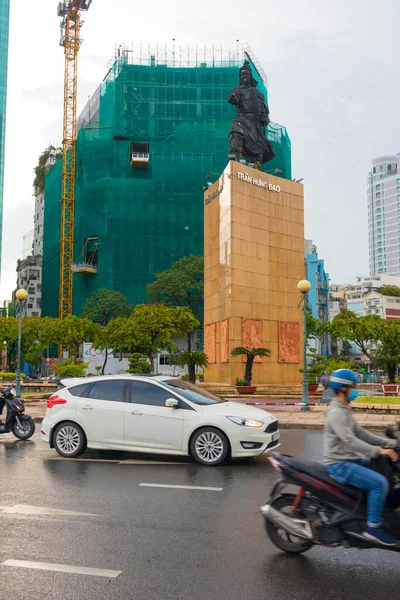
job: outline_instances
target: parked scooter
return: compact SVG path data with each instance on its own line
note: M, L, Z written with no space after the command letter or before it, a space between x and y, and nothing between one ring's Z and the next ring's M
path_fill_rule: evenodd
M3 434L12 432L14 436L21 440L26 440L33 436L35 429L35 423L30 415L24 414L25 408L22 400L17 399L15 389L11 386L0 391L0 416L2 415L4 407L6 406L6 418L5 422L0 422L0 434Z
M383 463L385 470L389 469L389 480L393 483L387 499L384 514L384 528L399 540L398 546L384 546L362 536L366 522L366 508L367 492L349 485L339 483L332 478L323 464L275 453L269 459L272 465L282 478L273 489L268 503L260 509L265 518L267 533L273 544L283 551L290 553L302 553L308 550L314 545L333 547L342 546L362 549L377 548L400 552L400 460ZM386 436L397 441L395 450L400 456L400 439L392 428L386 428ZM286 492L286 486L296 486L298 490L296 494ZM383 461L389 460L382 457Z

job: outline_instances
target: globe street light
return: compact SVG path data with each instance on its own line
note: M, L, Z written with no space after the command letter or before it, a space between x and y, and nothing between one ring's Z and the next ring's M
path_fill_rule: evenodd
M16 293L17 305L16 309L19 322L18 337L17 369L16 374L16 394L17 398L21 398L21 356L22 334L22 323L23 311L24 305L28 297L28 292L24 289L19 289Z
M308 305L308 299L307 295L311 288L311 283L307 280L302 280L298 283L297 287L299 291L302 295L299 305L301 305L303 313L304 333L303 337L304 351L303 385L302 398L302 410L309 410L308 384L307 361L307 321L306 317Z

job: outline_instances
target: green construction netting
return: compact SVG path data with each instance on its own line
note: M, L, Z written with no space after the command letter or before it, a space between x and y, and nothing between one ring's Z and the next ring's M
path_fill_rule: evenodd
M214 181L226 166L229 149L228 132L236 110L226 102L231 89L238 84L238 66L176 68L160 65L151 66L120 64L112 69L100 88L99 107L78 134L75 215L75 263L86 262L88 249L87 239L94 238L97 245L98 274L73 274L73 312L79 315L83 303L91 292L102 287L123 291L132 305L146 300L146 285L154 279L155 274L167 268L182 256L203 253L203 189L208 181ZM45 192L44 255L42 315L56 316L58 312L61 164L60 159L47 176ZM271 123L267 133L277 153L275 159L263 167L270 172L275 168L282 170L282 177L291 178L291 155L290 140L285 127ZM132 142L149 144L149 167L133 168L129 165ZM266 88L254 69L261 90L266 97Z

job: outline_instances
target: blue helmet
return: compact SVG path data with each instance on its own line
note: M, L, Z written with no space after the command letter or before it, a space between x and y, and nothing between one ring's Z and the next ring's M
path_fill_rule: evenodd
M330 386L334 389L338 389L344 386L352 386L359 383L356 374L352 371L348 369L338 369L331 374L330 379Z

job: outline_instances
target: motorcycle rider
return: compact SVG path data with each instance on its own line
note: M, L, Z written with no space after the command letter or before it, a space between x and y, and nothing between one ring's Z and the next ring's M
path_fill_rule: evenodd
M386 456L393 460L399 459L397 454L393 449L383 448L389 441L372 434L361 427L353 416L350 403L357 399L359 393L356 387L358 380L356 374L346 369L340 369L332 373L330 380L331 387L334 391L335 396L326 412L326 419L324 431L324 461L331 477L340 483L345 483L369 491L367 506L367 525L361 536L386 546L398 545L399 541L382 528L382 516L389 489L388 480L381 474L366 468L371 459L380 456Z

